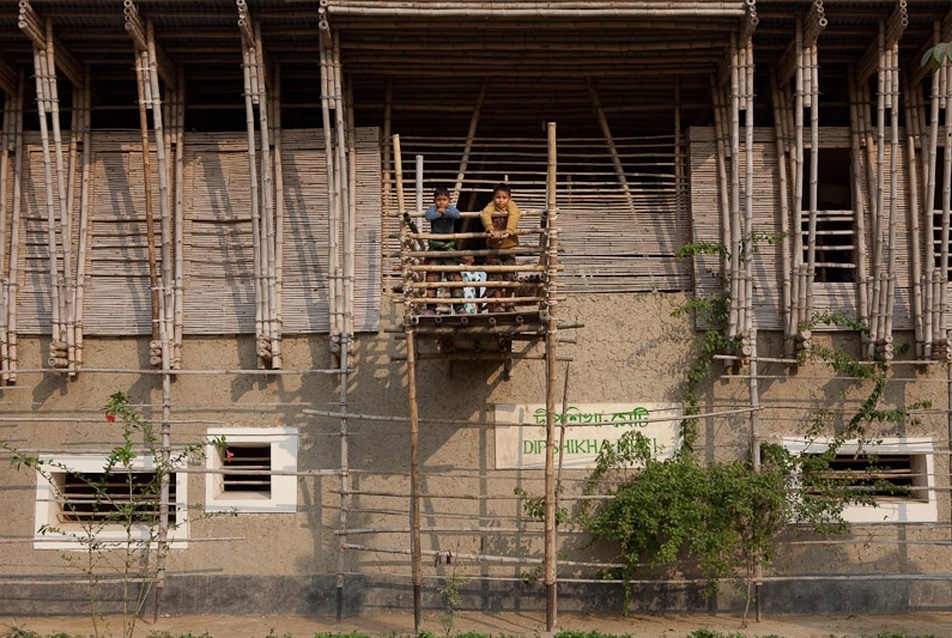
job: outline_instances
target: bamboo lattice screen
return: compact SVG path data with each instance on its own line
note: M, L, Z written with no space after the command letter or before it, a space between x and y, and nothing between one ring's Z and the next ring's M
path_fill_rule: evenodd
M247 142L242 134L204 133L186 136L185 180L185 334L253 333L255 316ZM92 139L93 156L90 243L85 284L85 333L91 335L151 334L151 313L141 153L137 132L96 132ZM326 181L322 134L316 130L286 130L283 159L285 187L285 266L283 306L284 333L327 332L327 287L328 239ZM25 138L27 159L24 163L24 197L20 241L17 331L26 334L48 333L51 321L49 268L42 157L35 134ZM380 156L377 129L357 129L357 289L355 312L357 331L375 331L379 328Z

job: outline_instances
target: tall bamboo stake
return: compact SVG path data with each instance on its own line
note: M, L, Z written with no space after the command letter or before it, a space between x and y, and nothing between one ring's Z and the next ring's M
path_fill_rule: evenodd
M175 138L174 179L173 239L175 260L173 278L174 282L173 301L173 339L174 349L170 364L173 369L181 368L183 335L184 329L184 165L185 151L184 141L185 83L184 72L180 69L177 74L177 87L174 93L175 101L176 125L172 132Z
M357 166L356 131L352 82L344 81L343 86L347 89L344 93L346 99L343 106L346 115L347 165L346 176L348 180L347 197L347 208L344 212L342 225L344 254L344 292L346 300L344 339L352 339L354 335L355 318L354 318L356 258L356 220Z
M554 474L555 415L557 363L556 352L558 323L556 310L558 302L556 292L558 232L556 223L558 215L556 193L557 157L556 124L550 121L547 125L548 158L547 167L546 209L548 237L546 242L547 282L547 293L546 366L546 442L545 465L545 568L544 580L546 595L546 632L553 632L557 623L557 607L556 496Z
M331 62L332 36L327 30L321 30L320 58L321 78L321 98L328 196L328 225L329 241L328 290L330 347L332 351L339 352L339 342L341 333L339 299L337 282L339 277L338 262L339 245L338 232L338 220L340 215L341 205L338 185L340 181L335 178L337 171L335 159L333 130L331 126L331 111L334 107L332 92L336 90L334 83L334 75Z
M148 105L146 99L146 88L148 69L147 51L143 49L137 52L135 57L137 86L139 102L139 113L143 176L143 185L147 243L151 300L151 334L152 341L158 344L159 336L159 279L158 264L155 243L155 232L152 192L151 165L150 161L151 145L149 140Z
M74 301L73 305L74 309L75 353L74 364L76 369L81 368L83 361L85 280L86 270L86 258L88 246L91 188L90 183L92 168L91 129L91 71L87 67L83 76L85 82L82 92L82 115L78 120L81 124L82 155L81 166L80 204L76 275L76 284L73 291Z
M8 273L13 264L8 265L6 249L8 240L7 231L7 224L9 209L7 203L9 194L8 189L8 183L11 146L13 142L15 109L14 104L16 97L12 91L5 92L3 111L3 127L0 133L0 386L6 382L9 369L8 330L8 310L11 299L10 291L8 285Z
M22 211L23 175L23 108L26 80L25 72L21 70L18 79L15 105L14 172L12 211L10 229L10 243L8 279L7 284L7 353L7 370L3 372L2 380L8 383L15 383L17 376L17 298L19 271L20 220Z
M281 123L281 86L280 65L274 64L273 71L272 107L273 153L275 196L274 221L274 257L273 302L272 308L274 325L272 331L272 367L279 369L283 367L283 351L282 344L283 322L282 300L283 296L283 237L285 209L284 205L283 168L281 149L282 144Z
M334 92L332 96L334 107L337 157L335 179L340 198L338 225L334 240L337 249L336 264L338 275L335 279L340 305L339 309L341 333L346 336L350 330L348 316L352 316L352 299L347 298L346 270L346 247L341 245L346 242L346 235L349 231L348 220L352 197L349 190L350 182L348 177L347 140L345 127L344 88L340 56L339 33L333 32L331 42L331 68L334 78Z
M861 141L860 143L862 121L858 93L854 82L849 82L851 156L854 221L856 225L857 259L856 258L858 311L859 319L864 325L869 325L869 274L867 270L868 255L867 250L866 211L866 192L862 187L862 177L863 167ZM863 333L862 338L864 346L869 339L869 334Z
M266 368L264 358L267 339L265 328L265 317L267 313L265 306L265 288L263 273L264 263L262 244L261 199L258 173L257 144L255 128L254 103L257 97L253 83L252 70L254 63L251 50L253 43L242 37L242 66L244 81L244 94L247 140L247 149L250 177L250 204L253 250L253 272L255 303L255 327L257 362L259 368Z
M774 119L774 129L778 176L780 227L782 231L781 248L781 265L782 291L781 308L783 316L785 356L790 357L795 353L791 320L791 271L790 248L791 242L789 237L790 219L787 167L787 140L785 136L783 123L785 116L782 105L782 100L775 71L770 71L770 87Z

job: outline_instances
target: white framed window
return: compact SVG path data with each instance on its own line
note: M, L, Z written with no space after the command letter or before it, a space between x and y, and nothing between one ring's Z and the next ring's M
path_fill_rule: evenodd
M850 523L918 523L939 521L935 485L934 460L934 444L931 438L915 438L889 438L874 442L848 442L840 448L832 466L833 472L842 472L845 477L855 474L863 474L869 468L875 469L874 478L892 484L896 489L874 494L875 505L849 505L843 509L843 519ZM819 454L825 451L831 443L831 439L817 439L812 442L797 438L784 438L781 443L786 450L798 454ZM856 478L858 488L868 486L868 478Z
M273 512L295 512L297 503L297 478L298 432L296 428L216 428L207 430L208 440L224 437L225 445L208 444L206 450L206 511Z
M159 505L158 496L148 497L156 472L150 457L135 457L130 464L131 477L121 467L108 474L104 471L106 455L64 455L40 457L43 471L37 471L34 549L80 549L84 538L93 533L97 541L122 545L128 542L145 542L155 531ZM187 548L188 528L187 505L187 482L185 473L171 473L169 490L170 526L168 538L174 548ZM115 518L116 511L130 503L135 503L135 521L130 535Z

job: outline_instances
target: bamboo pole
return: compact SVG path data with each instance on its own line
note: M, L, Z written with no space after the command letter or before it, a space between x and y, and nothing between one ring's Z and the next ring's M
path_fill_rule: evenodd
M349 340L353 339L355 322L355 292L357 216L356 206L357 188L357 168L356 131L354 107L353 84L349 81L343 81L345 100L343 107L346 115L347 167L348 191L347 204L342 225L344 252L344 287L346 302L344 338Z
M868 327L870 321L869 284L869 274L867 270L868 253L867 249L866 210L866 193L862 187L862 163L861 132L862 122L858 92L854 82L849 82L851 157L854 219L856 226L857 257L856 261L858 310L859 320ZM869 339L869 335L865 332L861 337L865 345Z
M557 362L556 354L558 325L556 312L558 303L556 292L558 232L557 225L557 157L556 124L551 122L547 124L548 152L546 202L548 238L546 249L547 277L547 299L545 307L548 321L546 332L546 442L545 465L545 559L544 580L546 595L546 632L553 632L557 622L557 562L556 497L554 473L555 417Z
M275 63L272 74L273 80L271 119L273 130L273 157L275 193L274 226L274 243L273 314L274 325L272 335L272 368L279 369L283 367L283 350L282 345L283 323L283 312L282 308L283 292L284 219L285 215L284 200L284 183L283 178L281 116L281 83L280 66Z
M321 98L328 194L328 226L329 240L328 290L330 347L333 352L340 352L340 335L343 329L340 324L339 271L339 243L338 230L341 207L337 164L335 160L334 143L334 130L331 125L331 112L334 108L333 93L336 89L331 57L333 36L326 30L321 31L320 57L321 77Z
M458 204L458 200L465 176L477 129L481 111L487 92L488 82L484 79L481 85L477 99L473 109L456 180L451 195L451 201L454 206ZM389 83L388 87L393 88Z
M743 328L743 336L748 346L753 334L753 262L755 251L753 242L754 224L754 204L753 200L754 180L754 165L753 161L754 149L753 62L753 43L748 36L742 49L743 57L743 66L739 70L745 78L745 91L742 97L745 113L745 180L744 223L745 265L744 269L745 287L745 322ZM749 4L752 10L753 5Z
M19 74L15 101L14 166L13 200L12 205L10 231L10 245L8 279L6 283L8 304L6 309L7 315L7 368L2 374L2 381L12 384L16 382L18 357L17 352L17 296L19 276L19 250L23 184L23 108L26 80L25 72L21 70Z
M85 83L82 92L82 114L80 118L82 147L79 225L76 274L76 284L73 291L74 303L75 357L73 361L77 370L83 365L85 283L89 230L92 160L91 135L91 99L92 95L91 74L87 67L83 75Z
M789 230L790 226L789 189L787 170L787 140L785 136L783 123L786 116L782 106L782 100L775 70L771 70L769 78L774 118L774 131L778 174L780 226L782 230L781 249L781 265L782 297L781 304L783 316L785 357L793 357L795 350L793 336L794 332L791 320L791 271Z
M408 410L409 416L410 462L411 475L410 486L410 518L411 574L413 598L414 633L418 635L421 627L422 587L423 581L422 558L420 496L421 492L419 450L419 418L417 400L416 373L416 357L415 332L411 325L406 328L407 368L409 401Z
M5 384L9 369L8 328L7 322L11 298L8 282L8 270L16 266L7 262L6 246L8 241L7 224L9 209L8 204L8 183L10 159L10 151L13 143L15 110L14 103L17 97L9 88L5 88L3 112L3 126L0 132L0 386Z
M169 365L174 369L181 368L184 325L184 179L185 147L184 143L185 83L184 71L180 69L176 75L178 83L174 94L175 100L176 126L172 129L175 140L174 173L174 197L173 220L174 261L173 322L173 338L174 350Z
M336 187L340 195L340 206L337 221L338 226L333 239L336 246L336 256L335 267L338 273L334 280L338 292L341 335L346 339L349 329L348 315L352 315L351 305L353 301L347 297L346 273L346 243L347 223L352 197L349 191L350 181L348 176L347 139L344 121L345 116L343 79L340 56L339 32L333 32L331 40L331 69L334 80L333 85L335 90L333 94L337 157L335 177Z
M143 39L143 49L136 53L136 68L137 88L139 100L139 112L143 176L143 185L150 286L151 298L151 336L153 343L152 349L154 353L159 340L159 277L157 257L155 246L155 231L152 193L151 166L150 160L151 146L149 141L148 104L146 98L146 76L148 72L147 50Z
M258 172L257 145L254 112L254 102L257 97L253 83L252 70L254 63L251 50L253 43L242 37L242 67L244 82L244 96L246 121L247 149L250 177L249 185L253 251L253 273L255 304L255 328L257 363L259 369L265 368L266 342L265 317L267 313L263 278L264 261L262 245L261 200Z
M622 161L615 144L613 136L598 94L593 77L587 77L587 84L594 111L599 123L603 138L614 168L618 181L627 200L631 215L635 216L635 206Z
M742 280L741 250L744 245L743 232L741 221L740 184L740 118L737 56L738 52L736 35L732 34L730 50L731 56L729 97L730 95L730 123L729 142L731 151L730 172L730 201L731 237L730 251L731 255L731 310L729 314L729 338L736 338L743 323L744 294L746 289Z

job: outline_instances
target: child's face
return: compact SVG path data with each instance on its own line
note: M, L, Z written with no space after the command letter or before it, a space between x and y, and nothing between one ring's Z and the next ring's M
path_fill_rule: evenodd
M466 255L461 257L461 263L465 265L472 265L474 262L474 257L471 255Z
M449 196L441 194L434 196L434 204L438 210L442 210L446 209L449 204Z
M502 191L497 191L493 196L493 201L496 209L501 210L506 209L509 201L510 197L509 193Z

